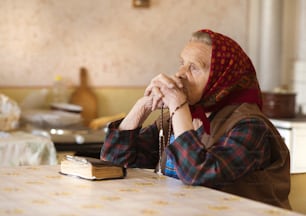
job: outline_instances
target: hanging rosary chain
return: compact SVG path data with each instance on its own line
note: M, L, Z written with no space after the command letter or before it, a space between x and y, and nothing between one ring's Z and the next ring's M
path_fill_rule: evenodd
M160 124L159 139L159 163L158 172L156 173L161 174L162 174L162 164L161 166L162 160L162 154L165 146L164 139L164 134L163 130L164 122L164 115L163 111L164 107L163 109L164 106L162 104L161 113L161 120Z
M169 145L171 136L171 131L172 119L172 115L170 116L168 130L167 142L165 145L165 138L163 129L164 127L164 106L162 106L161 111L161 120L160 124L159 139L159 163L158 174L162 174L162 155L165 148L165 146Z
M186 104L187 104L187 100L181 104L175 108L175 109L171 114L169 119L169 123L168 130L167 141L165 145L165 138L163 129L164 127L164 105L162 105L161 110L161 119L160 123L159 140L159 165L157 173L160 174L162 174L162 155L165 148L166 145L167 147L170 143L172 126L172 119L175 112Z

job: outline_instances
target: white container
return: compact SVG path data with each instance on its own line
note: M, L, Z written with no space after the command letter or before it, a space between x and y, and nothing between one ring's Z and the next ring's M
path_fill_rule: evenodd
M52 103L67 103L68 101L67 87L66 84L62 78L62 76L58 75L55 78L52 88Z

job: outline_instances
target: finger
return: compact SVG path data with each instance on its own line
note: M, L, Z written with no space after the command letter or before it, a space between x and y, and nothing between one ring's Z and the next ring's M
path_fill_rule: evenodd
M160 80L164 79L162 78L163 76L164 75L160 74L159 75L153 78L150 83L147 87L144 92L144 96L148 96L151 95L154 87L161 87L163 82Z
M162 100L163 95L159 88L154 86L153 88L152 86L151 94L149 95L152 99L153 103L152 101L152 111L156 109L158 107L158 103Z
M153 98L152 109L152 111L156 110L157 108L161 108L162 104L162 99Z
M158 76L155 77L151 80L149 84L146 88L144 92L144 96L148 96L152 94L152 89L157 86L154 82L156 82Z
M157 101L153 99L152 107L152 111L154 111L155 110L157 105Z
M162 92L161 92L160 88L157 87L153 87L151 92L151 96L152 94L155 99L156 97L156 100L160 100L163 96Z
M144 94L144 96L150 96L152 92L152 86L150 85L145 89Z
M177 87L181 89L184 87L182 78L181 77L173 76L172 78L174 82L175 82Z
M170 77L164 74L160 74L152 80L152 83L155 85L160 87L164 85L169 88L173 88L176 87L176 82Z

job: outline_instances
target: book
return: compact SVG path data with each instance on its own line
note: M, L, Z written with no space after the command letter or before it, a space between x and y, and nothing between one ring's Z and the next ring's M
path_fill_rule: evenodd
M66 155L60 164L60 173L62 174L74 176L90 180L96 180L113 179L124 178L126 175L126 168L122 166L113 164L112 162L100 160L100 159L89 157L85 157Z

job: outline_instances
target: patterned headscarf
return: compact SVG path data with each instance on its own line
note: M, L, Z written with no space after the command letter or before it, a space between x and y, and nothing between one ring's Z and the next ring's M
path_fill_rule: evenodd
M208 33L210 35L212 42L212 47L211 66L209 78L206 87L204 88L201 100L196 104L190 107L193 118L198 118L202 120L206 133L210 134L210 124L204 112L215 112L227 105L240 104L245 102L250 103L257 104L260 110L262 106L261 91L256 76L256 72L250 59L240 46L232 39L219 33L214 32L210 30L205 29L199 31Z

